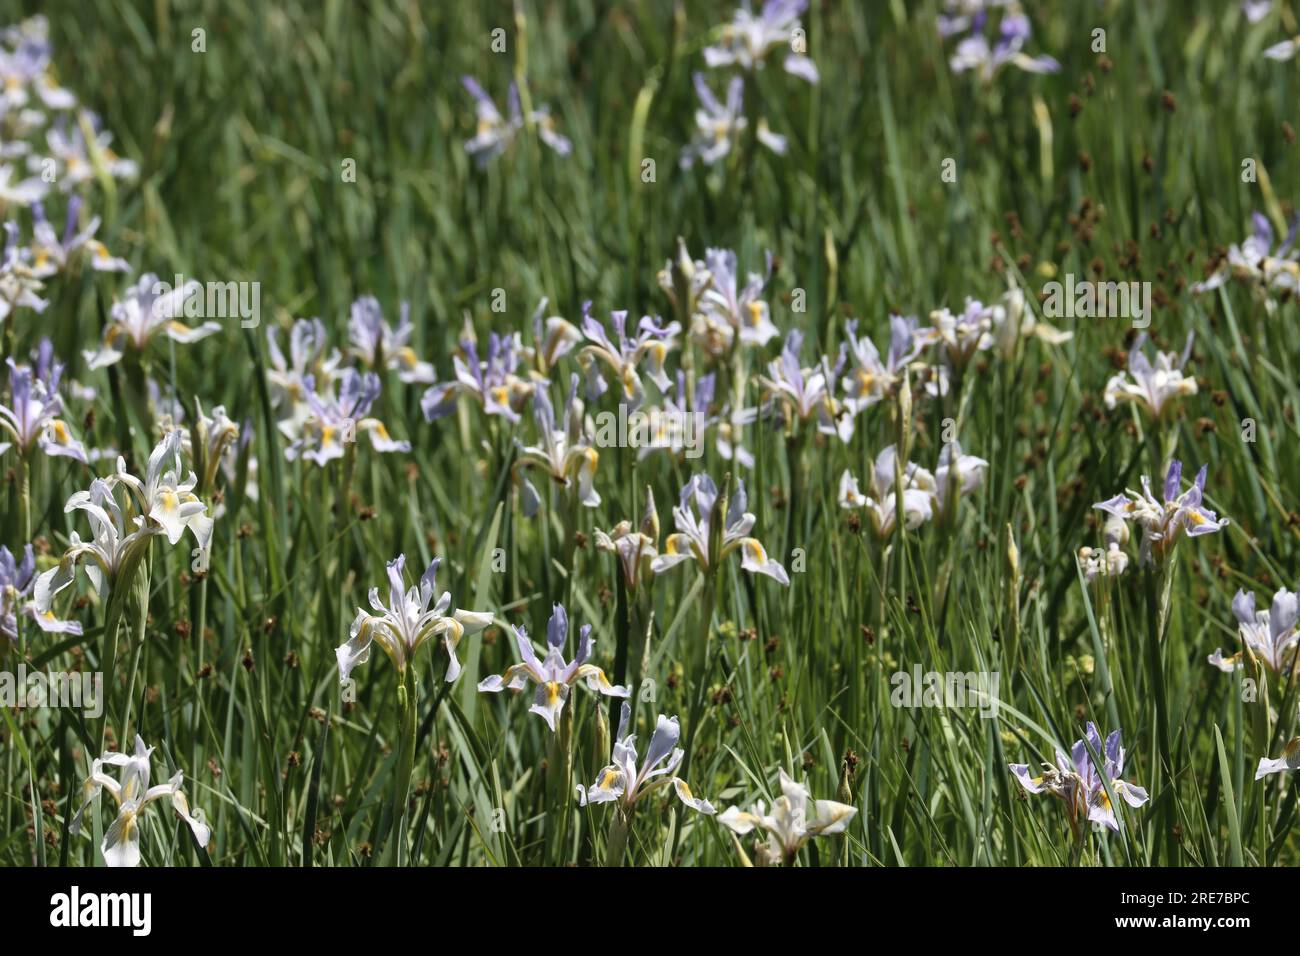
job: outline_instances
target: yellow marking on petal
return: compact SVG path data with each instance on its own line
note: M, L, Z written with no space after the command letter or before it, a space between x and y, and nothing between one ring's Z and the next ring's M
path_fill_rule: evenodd
M760 562L767 562L767 556L763 547L757 540L751 538L746 540L744 545L747 553L753 560Z
M548 704L553 706L558 702L560 691L560 686L559 682L551 681L546 684Z
M162 505L164 511L169 512L175 511L178 505L178 495L172 491L164 491L160 497Z
M748 303L747 308L749 315L749 323L752 327L756 327L761 324L762 318L763 304L756 300Z
M606 790L611 788L617 776L616 770L608 769L605 773L598 785L598 789Z

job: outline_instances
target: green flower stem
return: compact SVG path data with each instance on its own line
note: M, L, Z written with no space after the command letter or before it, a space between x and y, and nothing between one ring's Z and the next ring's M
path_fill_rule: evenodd
M390 859L395 866L406 865L405 817L409 798L410 783L413 771L416 743L416 681L414 668L409 662L402 673L402 681L398 689L398 705L400 718L399 743L392 811Z
M789 496L786 502L786 519L782 559L788 561L795 539L795 535L800 526L797 513L801 508L804 482L803 467L803 433L801 428L796 427L796 431L788 437L786 443L787 460L790 473L790 483Z
M563 518L563 529L564 539L561 543L560 553L564 556L564 568L566 573L564 603L567 605L572 596L573 583L575 576L575 561L579 513L578 486L576 477L570 479L569 486L565 491L565 500Z
M627 685L632 695L632 708L635 715L637 695L642 683L649 643L650 629L653 613L646 599L635 593L630 604L629 629L630 633L629 650L629 676Z
M126 690L121 707L117 709L117 728L121 738L120 746L125 749L128 738L127 730L131 721L131 711L134 698L136 674L145 644L150 588L150 569L147 553L142 560L141 566L133 578L127 594L135 614L132 620L132 645L133 655Z
M703 707L708 684L712 629L711 625L716 601L716 565L710 565L704 572L701 600L702 619L701 626L703 633L695 645L691 670L696 676L695 694L691 703L684 747L685 753L679 774L683 779L689 774L694 748L695 737L702 718ZM670 857L675 857L682 830L679 825L675 830ZM729 475L726 492L720 501L721 505L720 513L725 514L726 504L725 497L729 496ZM711 554L718 553L714 549Z
M355 473L357 453L357 442L354 434L351 441L347 441L343 459L338 492L338 500L336 517L338 530L342 531L347 526L350 515L350 501L351 489ZM344 553L344 546L340 547L340 559Z
M711 625L716 601L716 571L713 566L705 571L701 601L701 636L695 643L691 670L695 676L695 693L690 706L689 719L684 746L685 754L680 775L684 777L688 774L694 750L693 744L701 718L708 682L712 629Z
M1158 775L1163 774L1170 783L1176 778L1173 765L1174 755L1170 749L1170 732L1165 693L1162 646L1167 623L1174 566L1171 554L1165 556L1164 564L1158 568L1149 569L1143 574L1146 593L1148 627L1147 640L1147 662L1150 691L1154 704L1159 753L1167 763L1163 766L1155 768ZM1165 864L1171 866L1176 852L1174 837L1175 815L1175 800L1166 801L1161 828L1165 850Z
M553 735L548 748L547 775L547 789L553 811L546 816L548 820L554 820L550 828L552 857L558 865L563 865L564 848L566 843L572 777L574 701L569 699L561 712L557 729Z
M628 586L623 575L619 572L615 577L617 590L616 603L616 614L617 642L613 675L613 682L617 685L622 685L627 678L628 666L628 659L633 641L634 616L632 606L637 602L636 594ZM609 721L613 724L621 702L612 697L609 701ZM630 687L635 695L636 685L631 683Z
M353 440L346 443L338 484L335 511L337 546L333 585L322 601L329 610L322 634L334 634L340 632L347 624L346 615L340 612L340 598L344 591L349 555L349 537L347 531L351 514L350 499L355 473L357 454L357 445L354 434ZM328 484L327 472L322 472L322 486Z
M621 802L615 805L611 819L607 839L604 866L609 867L618 867L622 866L635 808L635 804L625 809Z
M20 539L18 543L19 551L32 540L31 501L31 459L29 454L23 452L20 456Z

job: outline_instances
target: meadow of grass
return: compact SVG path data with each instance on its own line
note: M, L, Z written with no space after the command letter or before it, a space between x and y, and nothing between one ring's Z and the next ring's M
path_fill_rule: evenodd
M782 71L778 48L762 70L705 66L731 3L490 2L0 2L0 22L47 17L53 76L95 114L139 173L115 180L102 169L76 188L126 274L72 264L44 282L45 311L15 307L3 322L5 354L22 364L45 336L64 364L64 414L87 449L114 449L138 477L167 427L186 425L184 463L213 522L210 548L160 535L100 593L81 572L53 605L83 633L45 633L10 592L16 627L0 667L105 673L105 715L68 708L6 707L0 729L0 865L98 865L117 804L100 792L71 833L94 757L145 741L157 784L180 772L207 829L204 847L165 801L138 813L142 862L154 866L565 865L1272 866L1297 862L1295 773L1254 774L1298 733L1293 642L1272 670L1251 653L1231 672L1206 662L1242 649L1233 596L1250 591L1261 609L1297 583L1300 525L1295 265L1285 250L1199 295L1193 291L1263 219L1280 238L1296 210L1295 63L1262 54L1300 29L1291 0L1278 0L1257 24L1225 0L1028 3L1028 54L1054 56L1058 71L953 72L938 1L813 2L799 19L819 83ZM529 352L510 381L518 423L465 392L446 416L426 420L419 384L378 362L382 392L369 413L411 449L379 452L361 432L324 466L285 453L296 435L278 424L303 398L278 392L266 331L318 316L344 368L375 359L349 349L349 309L373 295L391 326L408 303L414 353L447 382L463 343L519 333ZM524 627L540 657L554 604L568 609L570 659L585 624L609 681L628 686L642 756L660 714L679 716L684 759L674 772L719 813L696 812L666 786L624 803L580 805L573 788L601 780L619 727L619 701L575 682L553 730L529 708L535 690L484 694L478 684L519 661L514 628ZM706 431L701 455L600 446L558 478L522 464L539 441L534 405L543 393L563 420L574 373L588 414L617 410L623 383L639 375L648 409L675 397L678 369L690 386L714 373L712 411L761 409L737 434L753 466L719 449L717 421ZM227 318L201 342L156 339L106 368L90 367L113 305L142 274L259 284L260 325ZM435 556L453 607L491 615L487 627L464 626L454 683L440 631L400 670L376 648L340 690L339 649L372 587L389 604L386 563L402 553L409 588ZM719 487L711 552L743 480L756 537L790 582L742 569L741 554L625 576L597 537L626 519L666 555L681 488L701 473ZM3 541L15 556L31 541L41 572L94 529L68 499L116 470L115 455L86 463L11 449L3 455ZM1130 520L1124 572L1089 578L1080 548L1106 549L1106 501L1149 476L1158 499L1171 459L1185 463L1181 494L1205 464L1205 507L1230 521L1215 534L1181 535L1144 562L1143 525ZM589 338L548 364L532 326L540 300L580 333L584 304L606 329L612 309L679 323L662 391L644 364L588 394ZM856 475L865 496L876 455L892 444L932 474L955 443L984 462L964 493L928 497L929 521L877 535L869 509L841 506L841 475ZM848 408L855 359L807 415L780 389L782 347L801 331L804 377L833 376L851 321L885 353L892 314L918 316L918 354L856 412ZM773 338L705 349L689 275L710 248L735 250L741 274L765 272ZM1008 765L1039 768L1086 733L1123 730L1124 770L1096 786L1065 779L1066 802L1028 794ZM723 823L728 807L777 809L781 771L833 806L831 832L790 849ZM1151 284L1149 327L1128 317L1043 317L1045 284L1067 277ZM477 127L467 74L506 112L510 83L520 84L524 114L544 103L571 152L553 150L531 119L484 165L465 150ZM697 71L721 98L729 76L743 76L745 129L717 163L678 163L695 130ZM1148 355L1190 349L1182 389L1159 410L1103 397L1143 331ZM997 674L997 707L897 706L895 674ZM206 478L201 415L220 406L238 431ZM987 304L970 345L928 333L972 297ZM1067 335L1021 335L1020 308ZM32 214L11 198L4 214L32 242ZM783 155L757 141L759 117L788 142ZM599 504L583 504L579 473L592 466ZM68 192L58 183L44 205L62 224ZM906 505L893 490L873 504L891 521ZM1120 779L1146 788L1144 805L1126 803ZM538 514L526 515L525 475L541 495ZM1116 813L1113 829L1086 819L1101 804ZM641 526L648 487L659 518Z

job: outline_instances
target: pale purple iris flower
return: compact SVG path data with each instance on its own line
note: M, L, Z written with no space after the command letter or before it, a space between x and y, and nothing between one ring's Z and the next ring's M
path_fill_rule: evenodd
M1043 764L1043 773L1034 776L1026 764L1010 764L1009 769L1023 788L1031 794L1049 793L1065 803L1071 827L1077 838L1081 833L1080 827L1085 820L1118 832L1119 823L1106 788L1107 781L1112 792L1133 808L1139 808L1149 801L1146 789L1121 778L1127 754L1121 743L1121 731L1115 730L1103 742L1094 723L1088 722L1086 738L1075 742L1068 757L1058 749L1055 754L1055 764ZM1096 767L1088 746L1103 760L1101 768Z
M1274 596L1271 608L1256 610L1255 594L1240 589L1231 604L1238 623L1238 631L1244 650L1225 658L1220 648L1207 658L1210 664L1226 672L1241 668L1246 650L1272 672L1287 677L1294 664L1300 644L1300 609L1295 592L1282 588Z
M667 537L664 550L652 563L653 573L660 574L687 560L694 560L702 571L708 571L737 549L741 550L743 570L763 574L786 586L790 583L788 574L780 563L769 557L761 542L750 534L756 522L755 516L746 511L747 497L743 481L738 480L729 500L721 536L718 554L711 554L711 516L718 493L717 487L707 474L697 474L681 490L679 505L672 510L677 531Z
M0 50L0 113L40 113L39 109L23 110L30 105L34 107L31 97L33 91L44 109L59 111L70 109L76 104L75 95L57 85L51 71L52 47L48 40L48 19L39 15L23 21L20 25L7 28L4 39L6 48Z
M341 361L339 352L329 346L328 335L323 322L318 318L302 318L294 321L289 333L289 353L287 357L279 347L277 326L272 325L267 328L267 340L270 363L266 373L273 403L280 417L292 419L299 423L308 415L307 394L311 390L307 384L309 378L319 389L328 389L332 384Z
M976 71L984 83L990 83L1004 66L1012 65L1028 73L1042 74L1060 72L1060 63L1048 55L1032 57L1023 52L1023 47L1031 35L1032 29L1028 16L1014 6L1003 14L997 30L996 41L991 44L985 31L988 13L981 11L970 19L970 34L959 42L949 62L951 70L955 73Z
M996 305L987 305L971 297L966 297L962 312L954 313L946 307L932 312L930 318L932 326L916 333L918 340L925 345L934 344L952 369L960 373L967 367L977 352L991 349L995 343L993 332L997 312L1000 307Z
M32 207L47 195L49 187L41 178L35 176L24 179L18 178L22 175L11 164L3 163L0 167L0 203L5 206Z
M1247 21L1252 24L1258 23L1266 17L1273 7L1273 0L1242 0L1240 7Z
M24 546L22 562L17 562L7 547L0 545L0 636L14 642L18 635L18 613L33 619L43 632L78 635L83 632L80 622L59 619L49 608L42 612L30 598L35 580L35 565L32 546L28 543Z
M465 149L481 168L510 147L519 131L526 126L521 108L518 87L512 82L508 94L507 116L503 116L489 96L473 78L464 75L462 83L475 101L477 121L476 135L465 143ZM527 124L536 130L540 139L560 156L568 156L572 150L571 142L556 131L555 121L547 106L542 106L530 112Z
M1147 475L1141 478L1142 489L1140 493L1131 490L1106 501L1097 503L1094 507L1122 519L1135 521L1144 532L1141 550L1142 563L1162 565L1182 533L1194 537L1217 532L1229 523L1229 518L1219 518L1215 512L1203 506L1207 466L1202 466L1191 488L1181 492L1182 461L1172 460L1169 467L1160 500L1153 495Z
M659 519L651 487L646 485L645 502L640 525L634 530L630 521L623 519L608 533L596 528L593 536L596 550L616 555L622 570L624 581L629 591L635 592L643 579L652 580L651 563L658 554L657 548L660 529Z
M11 221L4 224L6 240L0 265L0 323L4 322L16 308L30 309L39 314L44 312L50 302L38 295L43 289L43 284L27 262L29 251L20 245L18 225Z
M349 321L349 337L354 355L369 368L376 370L382 367L396 372L401 382L430 385L436 380L432 365L419 359L409 343L414 330L409 315L409 303L401 303L398 325L394 328L385 321L382 308L374 296L363 296L352 304Z
M69 545L57 565L39 574L32 594L39 613L50 611L55 596L74 583L78 567L83 567L101 598L126 575L127 579L146 556L152 537L162 535L174 546L188 529L202 553L210 552L214 522L202 500L193 492L198 482L193 472L185 473L180 432L167 432L151 453L143 480L127 472L125 460L119 456L115 473L105 479L93 479L89 490L76 492L65 503L64 513L82 512L92 527L93 539L83 541L75 530L69 534ZM119 502L118 488L125 489Z
M816 65L806 54L806 36L798 18L808 8L807 0L765 0L758 14L754 14L749 0L743 0L741 7L735 11L732 21L719 29L719 42L704 49L705 62L710 68L735 67L745 71L761 69L772 52L783 48L789 51L782 60L782 69L813 84L819 83L819 75Z
M760 412L757 407L734 408L727 402L715 411L711 411L716 393L716 372L698 377L693 397L689 398L684 370L678 369L675 395L665 394L663 421L667 434L657 435L655 444L640 449L638 457L643 458L655 450L666 449L676 453L688 448L691 438L697 439L710 428L716 428L715 449L725 461L734 461L744 468L753 469L755 465L754 455L742 444L742 430L757 421Z
M374 614L359 608L350 630L349 640L336 649L340 681L345 683L356 666L369 660L372 645L377 643L388 656L399 673L403 672L422 644L430 640L441 640L449 658L445 681L454 682L462 670L455 651L462 637L483 631L492 621L491 613L467 611L452 608L450 592L443 591L438 598L436 575L441 559L433 559L415 587L406 588L404 575L405 555L400 554L386 565L390 589L388 605L380 600L378 587L369 589L368 600Z
M709 342L716 338L729 351L734 335L738 335L741 345L749 347L762 347L780 333L773 321L769 306L762 296L772 274L772 258L770 253L765 255L765 268L762 274L750 272L743 288L739 283L738 259L734 251L725 249L707 249L705 259L711 280L699 296L697 322L703 324L703 328L696 331L697 337Z
M662 409L651 409L648 414L651 425L651 439L638 447L637 458L641 460L656 452L665 451L675 455L689 449L698 449L698 441L714 420L708 413L714 397L716 373L709 373L698 378L693 395L688 393L685 371L677 369L675 387L671 390L665 390L662 397Z
M702 74L697 72L692 79L700 104L694 115L696 130L691 142L684 148L680 158L681 168L690 168L697 160L711 167L740 145L742 135L748 126L748 120L743 114L743 98L744 82L742 77L733 76L728 84L725 101L720 101L709 87ZM765 119L760 119L756 131L756 137L763 145L778 155L784 155L788 146L786 138L771 131Z
M48 129L46 137L47 155L57 161L59 167L55 178L63 192L70 192L95 178L97 166L114 179L131 180L138 177L139 165L133 160L119 157L111 147L113 135L102 128L100 118L91 111L81 110L76 122L69 121L68 115L62 116ZM88 143L83 132L83 125L91 130L93 137ZM29 163L35 160L34 156L29 158Z
M85 249L92 270L106 272L127 272L131 268L125 259L111 255L104 243L94 238L101 223L100 217L93 217L84 229L78 229L78 218L82 200L75 195L69 199L63 236L59 236L52 225L46 218L42 202L32 204L33 237L31 270L37 278L48 278L65 269L78 251Z
M590 787L576 786L576 792L581 806L616 801L629 811L639 800L665 785L671 784L682 803L706 815L713 815L716 811L709 801L694 796L685 781L673 774L684 758L684 751L677 746L681 734L677 717L658 716L656 726L643 759L639 760L636 745L636 737L630 726L631 707L628 701L622 703L619 728L613 748L611 764L602 769Z
M421 407L426 420L434 421L452 413L460 396L468 395L482 405L486 414L500 416L514 424L520 421L523 404L534 391L534 385L516 374L523 353L519 334L501 335L490 333L486 360L480 360L475 342L467 337L460 343L465 356L453 356L454 379L432 385L422 396Z
M971 29L975 17L980 16L986 17L989 10L1009 7L1017 0L945 0L943 12L938 15L937 23L939 35L945 39Z
M1133 402L1146 409L1153 418L1160 420L1175 398L1198 393L1195 377L1185 376L1182 370L1191 354L1195 334L1189 333L1182 353L1157 352L1154 365L1142 350L1147 338L1145 333L1138 336L1129 352L1127 370L1114 375L1107 384L1104 393L1104 401L1107 408L1112 410L1120 402Z
M83 352L90 369L98 369L115 364L124 357L124 351L128 346L142 353L154 338L161 335L181 344L192 344L221 330L221 324L210 320L192 327L179 320L179 316L191 314L193 303L202 303L203 288L196 280L188 280L182 287L174 289L150 272L142 276L136 284L128 288L123 299L113 304L110 310L110 321L104 332L103 343L98 350Z
M92 773L83 785L83 802L69 825L69 833L76 835L81 832L85 812L97 795L106 790L117 807L117 815L111 825L104 831L101 848L105 864L110 867L136 867L141 861L140 834L144 827L140 818L146 806L158 800L167 800L190 828L196 843L201 848L206 848L211 839L211 829L202 815L193 813L182 787L184 775L179 770L164 784L150 786L152 747L147 747L137 734L134 755L117 752L107 752L92 762ZM120 780L115 780L104 771L105 766L121 768Z
M606 374L620 386L620 402L628 406L629 413L642 405L645 395L639 370L644 366L647 375L663 393L671 387L671 381L663 369L668 352L676 345L676 338L681 329L677 321L660 328L655 318L643 316L633 337L626 333L627 310L611 311L611 324L618 343L611 339L604 326L591 315L591 301L583 304L582 333L587 341L577 356L587 377L587 398L594 401L608 389Z
M54 359L50 341L46 338L40 343L36 368L17 365L9 358L11 405L0 404L0 428L13 442L0 442L0 454L12 446L25 458L37 446L50 457L68 457L83 463L87 462L85 447L72 434L68 425L60 416L63 410L59 384L64 366Z
M854 416L846 405L842 406L836 397L836 383L846 363L847 346L842 346L836 365L832 368L824 355L814 367L802 368L798 357L804 334L798 330L791 330L787 335L780 357L770 362L767 375L759 378L768 395L764 410L767 415L778 413L804 423L814 419L819 433L838 437L845 443L851 441L855 426Z
M629 696L628 688L611 684L602 668L588 662L594 650L594 641L590 636L591 624L583 625L579 632L577 652L571 661L565 661L564 651L569 631L568 613L562 605L555 603L547 630L547 651L544 659L539 659L524 629L520 627L513 628L521 663L510 666L502 675L493 675L478 683L479 692L499 692L505 689L523 690L530 681L538 686L529 711L541 717L554 733L572 686L584 681L589 690L605 695L625 698Z
M682 168L690 168L698 160L707 166L713 165L728 155L738 143L748 121L742 116L743 96L743 78L733 77L729 83L724 101L719 101L700 73L695 73L693 81L701 107L695 111L696 133L682 153L679 161Z
M1266 216L1257 211L1252 213L1253 232L1240 245L1232 244L1229 248L1226 258L1206 280L1190 285L1190 291L1199 294L1216 289L1232 279L1264 291L1273 290L1294 293L1300 291L1300 251L1294 247L1300 225L1300 216L1293 216L1283 240L1274 248L1275 238L1272 225Z
M323 467L330 461L344 456L345 446L356 441L362 431L369 434L372 447L378 452L410 452L410 441L392 439L383 423L367 415L382 391L378 376L372 372L361 373L349 367L340 377L337 397L332 386L318 392L311 376L306 376L308 414L297 428L281 423L281 429L294 441L284 450L288 460L307 459Z
M780 796L774 799L770 808L760 799L748 811L733 805L718 816L718 822L741 837L757 829L767 834L767 842L759 846L755 855L758 865L793 865L800 849L814 838L844 833L857 815L857 807L836 801L813 798L807 786L791 779L781 767L779 773Z
M939 455L935 475L935 489L934 496L936 513L944 517L951 517L957 504L963 496L971 494L981 487L986 477L989 462L976 456L963 453L960 443L955 441L945 442Z
M515 135L522 126L522 121L517 88L512 82L508 95L508 118L502 115L492 100L477 82L470 77L464 76L461 81L475 101L477 120L476 135L465 143L465 149L476 161L483 168L491 159L505 151L513 141Z
M581 343L583 336L581 331L566 319L557 315L545 317L549 299L543 297L534 311L531 322L534 335L534 346L520 350L528 363L542 378L549 379L560 358L569 353Z
M516 440L519 456L512 470L520 489L523 510L526 517L534 517L541 508L541 496L524 472L531 468L541 470L553 483L573 492L581 504L587 507L597 507L602 501L594 486L594 479L600 458L585 418L582 403L578 396L579 377L575 373L571 378L563 419L558 425L546 388L540 387L535 390L533 410L538 434L538 444L526 447Z
M908 366L917 359L927 343L926 337L918 333L917 318L891 314L889 318L891 337L887 355L883 360L875 344L867 336L857 337L858 320L847 321L845 328L850 347L848 353L853 362L853 368L843 376L842 387L846 395L845 404L854 416L885 398L894 395Z
M865 509L874 535L879 539L887 539L892 535L897 522L899 507L895 473L897 453L895 445L889 445L880 452L867 475L868 486L865 495L860 489L858 480L847 468L841 475L837 496L838 505L845 510ZM925 468L907 461L901 469L903 494L902 509L905 530L914 530L933 517L937 491L936 477Z

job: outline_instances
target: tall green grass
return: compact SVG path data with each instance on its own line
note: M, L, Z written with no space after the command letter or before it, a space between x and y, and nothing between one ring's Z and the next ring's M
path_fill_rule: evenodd
M1159 303L1149 332L1166 349L1197 333L1192 370L1202 385L1160 435L1132 410L1104 411L1100 392L1134 333L1122 319L1077 320L1065 346L1028 343L1008 361L985 352L956 392L918 406L913 459L933 468L944 418L953 418L964 449L991 462L987 483L948 529L926 524L887 560L834 502L838 478L895 439L885 405L866 412L850 445L810 438L795 457L779 435L749 431L758 466L746 479L760 537L789 567L792 548L807 556L788 591L729 564L720 572L709 688L690 763L691 787L719 807L773 796L778 765L859 809L847 834L801 857L821 865L1295 864L1295 777L1253 781L1253 765L1295 733L1295 688L1269 688L1279 723L1266 737L1237 680L1205 665L1213 648L1236 649L1232 594L1297 585L1297 319L1293 302L1271 315L1239 288L1195 299L1186 291L1214 250L1244 237L1253 208L1283 223L1295 194L1295 65L1262 60L1260 49L1297 30L1291 9L1249 28L1232 2L1053 3L1034 10L1035 46L1063 62L1058 76L1001 75L989 88L949 72L932 2L816 3L804 21L823 82L814 88L767 69L756 88L790 154L735 157L716 169L680 171L708 29L730 16L729 4L524 2L522 34L509 3L72 2L46 2L61 78L98 111L143 175L114 196L105 238L141 272L261 282L264 324L320 315L342 345L350 301L373 292L391 317L409 300L417 350L447 375L460 330L524 330L538 300L574 320L582 304L669 315L654 275L677 245L733 247L750 270L774 252L773 311L778 327L806 331L805 356L837 349L850 316L879 342L890 310L920 314L1068 273L1153 282ZM677 490L694 470L732 471L711 446L699 464L618 449L601 460L602 507L580 515L588 541L567 570L553 552L560 526L521 518L499 466L509 433L472 409L430 426L418 414L419 389L388 381L383 418L415 447L410 456L360 454L351 502L336 502L337 471L288 462L266 412L264 331L231 328L154 366L187 404L196 398L256 425L259 496L220 518L207 581L181 577L189 559L154 550L145 640L126 642L116 679L132 687L133 727L190 780L190 796L214 824L211 854L197 853L169 815L150 817L144 847L148 864L367 866L378 861L397 749L396 681L381 654L358 672L359 700L340 702L333 650L395 553L420 566L436 552L457 606L495 611L498 626L461 646L465 677L446 689L439 655L423 653L409 861L417 865L508 865L601 860L609 810L552 805L544 787L548 732L519 699L477 695L474 682L514 661L510 623L540 635L561 583L574 621L593 625L600 662L610 668L619 643L617 565L590 545L591 530L639 516L644 484L654 487L666 536ZM1225 533L1180 545L1158 671L1149 666L1146 596L1136 570L1103 588L1084 586L1073 555L1102 536L1092 504L1162 471L1165 440L1190 467L1208 463L1210 503L1233 521ZM77 715L19 710L0 725L0 863L94 863L96 841L66 833L94 745ZM1058 805L1024 798L1006 763L1037 764L1081 736L1086 720L1125 731L1130 778L1151 788L1151 804L1125 813L1122 831L1074 846ZM458 78L468 72L502 105L522 47L533 100L549 103L575 151L566 161L527 141L482 171L464 153L474 109ZM688 715L700 626L694 573L682 569L655 582L649 670L658 711ZM729 831L665 798L639 811L627 858L645 864L729 865L740 859ZM890 706L890 675L920 662L925 671L999 671L999 713ZM47 333L78 377L115 281L99 276L53 324L29 318L18 329L25 347ZM83 475L57 464L36 480L37 532L57 544L76 526L61 510ZM95 666L100 609L85 609L86 640L29 642L33 662ZM575 689L575 780L589 782L609 754L595 752L595 698ZM103 401L91 436L112 444L122 410ZM567 816L564 845L547 847L543 817ZM1106 28L1106 62L1091 50L1093 27ZM493 28L508 30L508 53L490 52ZM1259 182L1242 183L1242 159L1258 161ZM641 182L641 159L655 159L656 181ZM1243 418L1257 422L1258 441L1241 441ZM492 290L505 289L506 312L491 312ZM495 547L506 549L507 572L492 572ZM957 160L957 183L940 178L947 157ZM32 5L0 4L8 23Z

